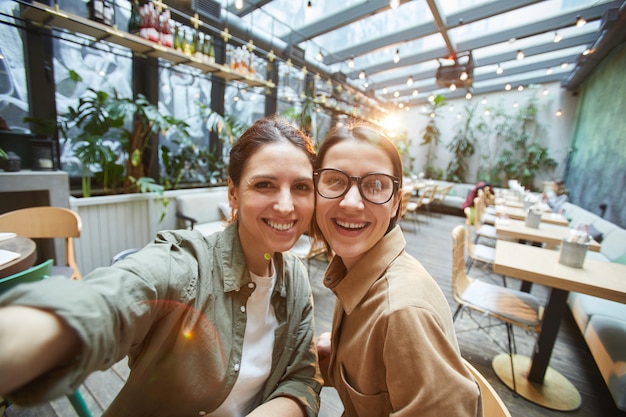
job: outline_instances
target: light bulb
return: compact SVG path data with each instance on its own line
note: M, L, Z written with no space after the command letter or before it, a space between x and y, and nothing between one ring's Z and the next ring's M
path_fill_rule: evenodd
M400 60L399 51L397 48L396 51L394 55L393 60L394 63L398 63Z
M524 54L521 50L518 50L517 53L516 58L517 60L521 60L524 59L525 55Z
M412 76L409 76L408 80L407 78L407 85L409 85L409 86L413 84L414 81Z
M503 69L501 65L499 64L497 65L496 74L498 74L499 75L503 73Z
M235 8L239 10L241 10L244 6L244 1L242 0L236 0L235 3Z
M581 27L585 25L586 24L586 20L579 15L576 20L576 25L577 27Z

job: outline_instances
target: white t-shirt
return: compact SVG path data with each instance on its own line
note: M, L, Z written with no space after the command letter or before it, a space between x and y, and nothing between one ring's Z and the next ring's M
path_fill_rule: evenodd
M220 407L210 414L211 417L235 417L244 416L252 411L252 405L257 402L257 397L261 395L266 381L269 376L271 369L275 330L278 326L274 309L270 301L276 278L275 268L272 261L272 277L263 277L250 273L250 278L257 285L246 303L247 319L243 344L242 357L239 374L232 390Z

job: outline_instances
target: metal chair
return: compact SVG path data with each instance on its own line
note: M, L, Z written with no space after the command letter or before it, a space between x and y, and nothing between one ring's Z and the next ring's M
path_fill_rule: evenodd
M50 259L28 269L7 277L0 279L0 295L19 284L36 282L46 278L52 274L53 264L53 260ZM66 396L79 417L92 417L92 415L79 391L78 390Z
M499 341L492 336L489 330L496 325L504 324L507 330L508 350L512 374L515 375L513 367L513 356L516 352L513 326L538 334L541 329L543 312L544 308L539 299L528 293L489 283L468 276L464 267L465 255L466 229L462 224L454 228L451 235L453 243L452 255L452 295L458 306L453 316L454 321L460 313L466 310L470 311L470 316L480 329L500 347ZM480 314L480 321L471 315L472 311ZM483 319L488 319L488 324L483 324ZM513 391L516 391L515 381L513 381ZM493 324L492 319L498 323Z
M78 214L68 208L49 206L40 206L20 209L8 212L0 215L0 230L13 233L33 239L63 238L65 242L65 249L66 255L64 265L53 266L52 275L62 275L74 279L81 279L82 275L75 260L74 239L80 237L82 222Z

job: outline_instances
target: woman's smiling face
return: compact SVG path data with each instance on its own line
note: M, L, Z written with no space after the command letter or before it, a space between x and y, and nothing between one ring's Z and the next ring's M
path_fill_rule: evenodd
M300 235L308 230L314 209L314 192L311 161L303 151L292 144L287 142L265 144L247 161L242 173L240 185L236 187L229 180L229 200L231 207L238 211L240 237L247 252L258 257L264 253L282 252L291 249Z
M360 193L356 182L352 182L348 191L344 196L334 199L328 199L317 195L316 210L316 221L324 236L336 254L341 257L346 267L350 268L361 256L375 245L385 234L389 226L390 221L396 214L400 200L396 194L390 201L384 204L373 204L363 199ZM374 172L394 175L392 162L382 149L374 145L361 141L348 140L337 143L328 150L319 168L332 168L340 170L351 176L361 177Z

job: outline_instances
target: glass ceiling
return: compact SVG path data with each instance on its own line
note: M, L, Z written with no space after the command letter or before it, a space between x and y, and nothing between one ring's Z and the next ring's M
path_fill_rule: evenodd
M465 95L465 90L452 92L437 85L435 76L438 66L455 63L445 58L471 53L475 64L472 89L475 93L495 91L504 88L506 84L517 85L551 82L565 82L575 68L580 55L591 49L603 29L602 23L608 9L621 7L623 1L597 0L506 0L399 0L397 8L392 8L389 0L246 0L242 1L222 0L222 6L232 14L239 16L241 25L276 44L295 45L303 49L307 62L327 73L344 73L351 84L362 91L372 93L380 100L394 102L421 102L432 94ZM579 17L587 22L581 26L575 25ZM518 59L518 51L522 51L526 57Z

